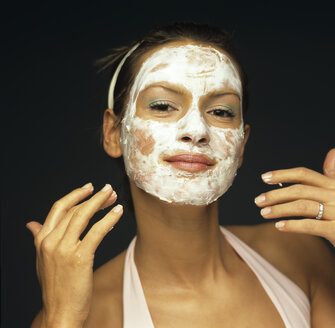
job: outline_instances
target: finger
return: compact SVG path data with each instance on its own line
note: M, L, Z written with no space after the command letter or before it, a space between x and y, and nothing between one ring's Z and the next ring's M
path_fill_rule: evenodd
M41 230L41 235L45 236L50 233L69 210L77 204L88 196L93 192L93 186L90 182L82 187L74 190L54 203L45 221Z
M99 221L95 224L92 227L82 241L80 245L80 249L87 254L93 255L95 253L96 249L107 234L114 226L118 222L121 217L123 213L123 208L120 204L116 206Z
M313 186L332 189L335 188L335 180L325 176L315 171L302 167L287 169L273 171L262 174L262 178L264 182L268 184L291 183L300 183Z
M334 179L335 177L335 147L328 152L324 161L323 168L324 174L329 177Z
M335 242L334 238L335 234L335 221L323 221L312 219L300 219L298 220L289 220L276 222L275 226L278 230L288 232L296 233L300 233L323 237L327 239L335 246Z
M28 230L30 230L34 237L39 233L42 228L42 226L39 222L33 221L32 221L28 223L27 222L26 226Z
M83 232L92 216L99 210L106 201L112 194L113 190L110 184L106 184L101 190L92 197L84 204L77 209L74 213L68 224L63 238L64 242L74 244L72 243L77 243L82 232Z
M299 184L295 184L285 188L276 189L262 194L255 198L256 205L263 207L275 204L293 201L299 199L313 200L321 203L331 202L335 200L335 191L333 190L327 189L311 186Z
M68 212L64 218L64 219L60 220L60 221L52 233L56 234L55 235L55 239L59 240L58 241L62 239L64 235L69 223L71 220L73 215L81 206L85 206L89 200L86 201L74 207L69 211ZM111 195L101 206L98 210L101 210L110 206L116 201L117 197L117 195L115 191L113 191Z
M270 219L284 217L296 217L294 216L302 217L300 216L307 217L316 217L319 212L319 203L314 201L306 200L297 200L295 201L286 203L273 206L266 207L261 210L261 215L266 219ZM330 220L334 219L335 206L330 205L326 205L328 206L324 206L324 211L322 217L323 220Z

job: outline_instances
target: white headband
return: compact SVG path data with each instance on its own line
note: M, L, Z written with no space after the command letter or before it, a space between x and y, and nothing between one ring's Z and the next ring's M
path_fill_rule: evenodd
M123 58L120 62L116 70L115 71L111 81L109 90L108 95L108 108L113 109L114 103L114 90L117 79L120 71L123 65L126 60L137 48L140 44L140 42L136 44L135 45L135 46L131 48L128 52Z

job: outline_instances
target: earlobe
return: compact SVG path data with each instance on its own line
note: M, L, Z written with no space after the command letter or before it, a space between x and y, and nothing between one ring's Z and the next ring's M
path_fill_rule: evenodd
M244 138L242 147L240 155L238 167L240 168L243 162L243 156L246 144L250 134L250 125L246 124L244 127Z
M106 153L113 158L117 158L122 156L122 150L120 144L120 125L115 126L118 121L118 117L117 117L112 109L106 109L104 113L103 122L103 146Z

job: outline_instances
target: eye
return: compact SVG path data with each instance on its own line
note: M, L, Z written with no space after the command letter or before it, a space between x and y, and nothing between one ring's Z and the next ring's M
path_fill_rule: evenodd
M171 104L169 102L160 100L158 101L156 101L150 104L149 105L150 109L162 112L170 112L178 109L174 108L176 107L171 106Z
M208 113L215 116L220 117L234 117L235 115L233 111L231 109L227 108L225 109L214 109L207 112Z
M149 105L150 109L158 111L167 112L172 111L177 109L173 107L167 102L165 101L157 101L150 104Z

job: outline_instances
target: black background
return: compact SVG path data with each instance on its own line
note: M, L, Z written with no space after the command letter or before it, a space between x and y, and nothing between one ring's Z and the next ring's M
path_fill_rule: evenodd
M53 202L74 188L90 181L99 189L106 183L118 184L122 174L112 159L107 156L100 145L99 136L102 114L107 104L108 76L98 74L92 62L108 53L108 49L128 43L155 26L182 20L213 24L227 29L233 34L249 79L250 104L248 121L252 127L244 162L233 186L220 202L221 224L255 224L263 222L253 201L254 197L271 188L261 183L260 174L269 170L302 166L321 171L324 157L329 149L335 146L334 117L335 30L331 6L326 2L302 3L286 2L249 2L205 1L200 3L176 1L146 3L127 1L111 1L62 6L58 3L46 2L40 6L13 2L11 7L3 8L2 63L3 67L2 126L2 249L1 271L2 277L2 327L27 327L41 306L40 293L35 273L33 238L24 225L31 220L43 221ZM134 218L126 215L104 240L97 251L95 268L125 249L135 232ZM102 217L101 211L94 217L93 222Z

